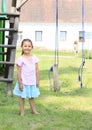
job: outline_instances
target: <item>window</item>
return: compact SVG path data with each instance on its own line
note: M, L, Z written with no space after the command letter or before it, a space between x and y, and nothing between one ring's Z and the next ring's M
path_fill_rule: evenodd
M42 31L35 31L35 41L42 41Z
M83 31L79 31L79 42L85 41L85 32Z
M65 41L67 36L67 32L65 31L60 31L60 39L61 41Z

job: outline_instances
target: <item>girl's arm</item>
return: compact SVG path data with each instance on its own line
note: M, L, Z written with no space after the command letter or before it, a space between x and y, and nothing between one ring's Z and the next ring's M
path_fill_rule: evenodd
M36 63L36 86L39 87L39 70L38 63Z
M21 76L21 67L17 65L17 75L19 86L19 88L22 92L23 90L23 88Z

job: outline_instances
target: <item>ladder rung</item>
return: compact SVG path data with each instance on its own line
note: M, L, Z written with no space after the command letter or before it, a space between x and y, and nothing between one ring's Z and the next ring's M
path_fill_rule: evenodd
M8 61L10 62L7 61L0 61L0 64L5 64L12 65L16 64L13 62Z
M18 29L13 28L7 29L9 28L0 28L0 31L9 31L14 32L18 32Z
M4 78L0 78L0 82L12 82L13 80L14 79Z
M0 17L0 20L5 20L3 21L8 20L10 19L8 18L4 16L5 17L1 16L3 17Z
M1 46L0 44L0 47L5 48L16 48L16 45L6 45L2 44Z
M7 54L7 52L0 52L0 56L1 55Z
M2 15L12 17L19 17L19 14L17 13L0 13L0 15Z

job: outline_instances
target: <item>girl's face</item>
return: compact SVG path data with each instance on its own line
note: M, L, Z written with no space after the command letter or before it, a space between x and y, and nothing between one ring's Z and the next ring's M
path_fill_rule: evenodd
M31 42L27 41L24 41L24 42L22 46L22 50L24 54L29 54L32 49L32 45Z

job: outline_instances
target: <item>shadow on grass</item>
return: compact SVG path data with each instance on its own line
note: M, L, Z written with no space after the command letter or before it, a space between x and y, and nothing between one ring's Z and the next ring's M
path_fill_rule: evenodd
M41 114L39 115L34 115L30 113L30 108L25 110L25 114L24 117L21 118L18 114L18 110L17 106L14 108L5 107L3 108L3 112L1 113L0 114L2 117L4 116L4 118L0 118L2 119L0 125L0 129L5 128L5 130L7 129L8 125L10 125L10 128L13 129L13 128L17 129L17 127L21 130L21 128L25 130L28 129L32 130L32 129L35 123L35 130L54 130L91 130L92 128L92 123L91 125L92 117L92 113L86 110L77 110L79 109L74 110L73 108L70 108L63 104L61 100L61 103L55 102L51 102L45 103L41 102L37 102L37 107ZM2 124L5 123L4 125Z
M49 103L51 104L46 107L41 106L43 107L42 115L43 113L45 117L45 118L43 123L45 128L46 128L46 130L50 128L54 128L54 130L55 130L55 128L60 130L60 127L63 130L63 129L67 130L65 129L72 130L91 130L92 128L91 122L92 118L92 114L89 112L85 110L86 111L78 110L74 110L69 108L65 108L63 104L61 106L54 103L55 104ZM48 125L45 124L50 124Z
M59 73L62 74L66 74L66 73L70 75L70 74L77 73L78 73L78 69L80 69L78 67L68 66L69 67L65 67L61 68L63 67L59 68Z
M70 76L70 74L77 73L78 73L78 68L76 67L72 67L70 66L66 68L59 68L58 73L59 76L63 74L66 74ZM40 79L43 80L48 78L49 76L49 72L52 76L53 72L54 71L50 71L50 69L45 69L47 70L40 70Z
M40 70L40 80L47 80L49 77L49 70L45 69L47 70Z
M59 95L64 96L80 96L85 97L83 96L88 97L92 94L92 89L90 88L76 88L78 89L68 91L67 89L65 92L64 91L63 93L61 89L61 94Z
M78 81L73 80L73 83L72 80L69 79L72 77L67 77L63 79L62 80L60 84L59 83L60 91L61 92L54 92L54 86L52 81L52 91L50 85L50 84L48 81L48 83L44 81L43 80L44 84L42 85L41 86L41 90L44 96L45 95L48 93L48 95L61 96L84 96L88 97L92 95L92 90L90 85L89 87L88 81L84 84L82 88L80 87L79 83L76 82ZM47 80L49 81L49 79Z

